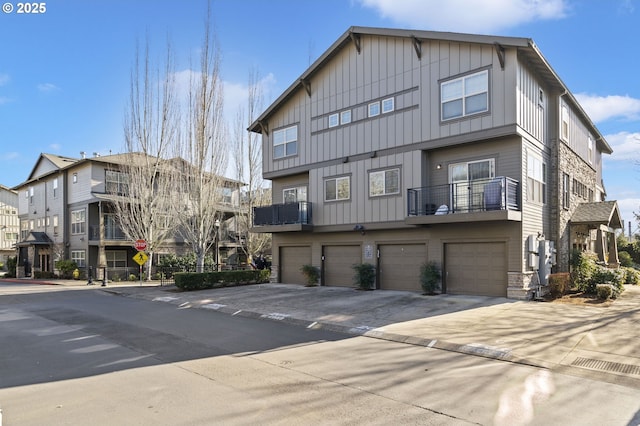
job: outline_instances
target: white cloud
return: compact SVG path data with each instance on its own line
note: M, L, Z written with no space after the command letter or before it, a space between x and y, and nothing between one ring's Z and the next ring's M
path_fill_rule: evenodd
M633 98L627 95L623 96L616 95L600 96L584 93L579 93L575 95L579 102L594 122L601 122L611 119L618 118L635 121L640 119L640 99Z
M517 26L524 23L540 20L564 19L568 12L568 4L566 0L416 0L359 0L363 6L375 9L383 16L403 25L408 25L418 29L448 31L470 33L491 33Z
M637 223L635 219L634 213L640 213L640 198L626 198L622 199L616 199L623 221L627 222L632 220L632 234L638 227ZM625 233L628 232L627 224L625 223Z
M7 84L10 80L10 76L7 74L0 74L0 86L3 86Z
M56 143L52 143L54 144L50 144L49 147L52 151L56 151L54 152L60 151L61 147L61 145Z
M37 87L39 91L47 93L47 92L51 92L55 91L60 90L57 86L51 83L45 83L41 84L37 84L39 85Z
M0 97L0 105L6 104L12 101L11 100L11 99L6 97Z
M640 132L631 133L624 131L618 133L605 135L605 138L612 148L614 153L611 156L607 156L607 161L627 161L631 160L636 161L640 161Z

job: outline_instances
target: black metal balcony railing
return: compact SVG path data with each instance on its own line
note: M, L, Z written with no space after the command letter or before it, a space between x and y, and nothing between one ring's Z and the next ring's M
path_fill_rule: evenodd
M254 226L276 225L297 224L312 224L312 206L310 202L295 202L297 203L276 204L263 207L254 207L253 212L254 216L253 221Z
M521 210L518 199L519 187L519 182L511 178L505 177L497 177L495 178L481 179L460 183L408 189L407 197L408 207L408 216L436 215L454 213L466 213L497 210Z
M127 238L123 231L117 226L104 226L104 239L107 240L118 241L127 240ZM98 241L100 240L100 225L93 225L89 227L89 240Z

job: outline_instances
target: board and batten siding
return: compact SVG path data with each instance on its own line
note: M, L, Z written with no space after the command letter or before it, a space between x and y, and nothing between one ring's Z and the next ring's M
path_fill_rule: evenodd
M596 158L595 153L597 151L595 137L589 131L570 104L566 102L563 98L560 98L559 119L561 130L562 128L562 107L565 106L569 113L569 136L567 141L562 138L562 131L560 130L560 139L585 161L593 167L595 167ZM589 161L588 154L588 140L591 135L593 142L593 152L594 156L592 161Z
M516 72L518 65L515 49L507 49L505 70L501 68L493 45L422 40L422 59L418 59L411 39L379 36L362 36L362 50L359 54L351 43L341 49L309 78L311 96L302 88L295 91L268 119L268 134L263 135L263 171L267 174L376 151L493 128L516 123ZM485 69L489 70L489 112L445 122L440 121L440 85L443 80ZM298 155L279 159L273 159L272 131L293 125L298 126ZM380 101L390 97L394 97L394 111L374 117L367 117L368 103ZM349 109L352 116L352 123L328 128L328 116Z
M517 99L518 125L534 138L544 144L548 144L548 127L547 123L549 115L548 104L549 106L549 93L541 84L525 63L521 62L518 68L517 79Z
M523 138L522 151L522 177L521 181L522 211L522 247L524 247L526 239L528 235L536 235L540 232L549 238L551 235L551 221L550 211L552 202L557 202L557 200L551 200L551 185L554 183L550 181L551 175L551 165L550 156L548 148L542 151L539 147ZM527 197L527 159L529 152L541 158L546 166L547 173L546 192L547 201L545 204L529 201ZM528 261L523 249L522 263L525 269Z
M445 185L449 183L448 166L455 163L489 159L495 159L495 177L504 176L512 178L521 182L522 181L521 174L522 161L521 156L521 138L514 135L514 137L492 140L476 142L469 144L453 146L449 148L443 148L429 153L429 185ZM437 169L439 163L443 168Z
M341 224L351 224L390 221L404 221L406 214L406 188L421 186L421 153L413 151L341 164L314 169L309 172L309 199L313 204L313 218L314 226L321 226ZM400 169L400 190L398 194L375 197L369 197L369 171L390 169L396 167ZM350 176L350 200L324 202L324 183L326 178Z
M90 163L87 162L82 164L81 166L75 167L69 170L68 175L68 180L66 183L66 189L68 196L68 204L71 205L75 203L85 202L93 197L91 194L93 182L92 168ZM74 183L73 175L77 173L77 182ZM104 181L104 173L102 179Z

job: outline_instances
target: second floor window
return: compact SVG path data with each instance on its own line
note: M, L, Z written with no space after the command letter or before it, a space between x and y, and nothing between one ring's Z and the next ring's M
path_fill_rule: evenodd
M546 203L546 166L541 159L533 155L529 154L527 158L527 200L538 203Z
M305 185L300 187L292 188L288 188L283 190L283 199L284 203L294 203L303 201L307 201L307 189Z
M488 70L483 71L458 78L441 83L441 117L443 121L467 116L488 111Z
M55 199L57 197L58 185L58 178L54 178L52 182L52 190L53 194L52 194Z
M53 231L54 235L58 235L59 231L59 217L58 215L54 215L53 218Z
M84 234L86 226L86 213L84 209L77 210L71 211L71 234Z
M325 180L325 201L331 201L348 200L350 197L350 178L348 176L333 178Z
M297 153L297 126L292 126L287 128L274 131L273 136L274 158L281 158L296 155Z
M111 170L105 170L105 188L106 192L112 194L127 195L129 191L129 178L128 174L117 171Z
M393 169L371 172L369 175L369 193L370 197L397 194L400 192L399 183L400 172L398 167Z

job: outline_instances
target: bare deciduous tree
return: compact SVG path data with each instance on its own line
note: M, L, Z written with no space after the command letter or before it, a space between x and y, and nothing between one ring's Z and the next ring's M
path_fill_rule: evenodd
M253 208L270 204L271 198L271 193L262 178L262 153L260 136L247 130L248 124L252 123L261 109L263 99L262 88L257 70L253 69L249 72L248 84L247 111L248 120L245 120L244 108L240 107L237 113L234 128L234 151L237 180L244 182L243 194L241 198L243 210L236 217L238 232L244 237L246 244L243 248L247 256L255 257L259 253L264 251L271 246L271 235L266 233L253 233L249 232L253 222Z
M226 164L225 127L223 121L223 89L220 74L220 54L216 40L212 35L209 12L205 25L205 32L200 53L200 68L198 72L191 71L187 96L185 127L175 156L184 160L178 168L179 174L173 181L178 185L174 192L181 194L181 202L175 203L175 216L178 221L178 228L185 240L191 247L196 256L196 267L199 272L204 269L205 257L215 243L219 226L223 219L221 206L225 179L221 176L225 172Z
M151 272L153 253L173 234L174 228L169 212L171 200L168 196L173 175L167 170L166 159L178 136L177 127L179 120L176 102L173 59L170 44L167 43L166 57L162 68L151 64L149 45L147 41L143 54L137 49L136 59L131 75L131 83L129 103L124 122L125 146L126 154L109 157L115 167L107 172L106 181L106 192L111 194L111 203L117 224L128 239L132 241L139 239L146 240L150 255L146 271ZM147 273L148 280L151 274Z

